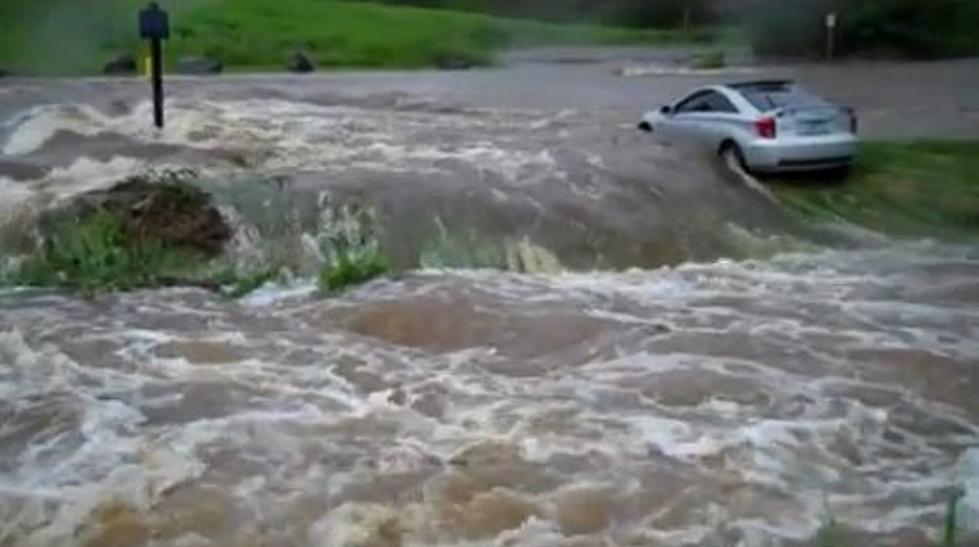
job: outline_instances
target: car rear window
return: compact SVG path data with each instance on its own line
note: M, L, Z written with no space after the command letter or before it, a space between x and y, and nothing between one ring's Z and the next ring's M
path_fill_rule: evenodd
M783 88L779 89L747 89L740 92L755 108L763 112L786 107L817 107L828 106L827 102L802 90L794 88Z

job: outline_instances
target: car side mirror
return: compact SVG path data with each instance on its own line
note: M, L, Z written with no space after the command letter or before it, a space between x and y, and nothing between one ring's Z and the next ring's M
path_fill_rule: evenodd
M669 105L664 105L659 110L661 114L668 115L672 113L673 111L672 107Z

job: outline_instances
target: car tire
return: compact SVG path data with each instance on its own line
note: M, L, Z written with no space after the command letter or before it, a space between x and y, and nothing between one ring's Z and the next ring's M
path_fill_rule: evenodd
M645 121L641 121L637 126L638 130L646 132L651 133L653 132L653 128L651 124L649 122Z
M751 173L745 161L745 158L740 146L733 142L727 141L720 146L719 154L725 166L733 170L737 169L745 173Z

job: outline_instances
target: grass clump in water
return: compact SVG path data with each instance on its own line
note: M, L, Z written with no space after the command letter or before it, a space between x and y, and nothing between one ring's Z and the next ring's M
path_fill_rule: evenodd
M207 194L190 183L198 176L193 171L162 171L132 177L110 188L80 195L67 206L44 213L38 223L40 240L34 252L20 261L4 279L7 285L66 288L90 294L97 292L161 286L186 285L213 288L213 260L220 255L231 231Z
M858 161L847 177L818 175L779 176L771 181L774 194L793 210L809 220L828 222L843 221L886 234L902 237L932 237L954 240L974 240L979 238L979 141L944 142L924 141L908 143L872 142L862 144Z
M421 252L420 265L424 268L480 268L505 269L507 265L506 248L502 241L480 234L475 228L459 229L450 232L439 218L435 218L435 235L429 238Z
M335 258L321 269L318 279L318 285L321 290L332 293L337 292L349 287L365 283L391 272L391 266L387 259L377 248L355 252L347 250L336 253Z
M336 293L349 287L365 283L392 271L392 264L382 249L378 236L377 221L374 211L354 204L349 204L332 208L328 208L324 211L322 220L323 226L318 243L325 254L325 263L320 269L317 281L321 292Z
M131 289L164 284L173 284L176 277L186 270L188 263L197 263L201 260L189 251L175 248L152 236L135 238L127 231L125 220L107 211L97 211L86 218L62 220L49 227L41 249L22 263L10 280L13 284L40 287L57 287L73 289L89 294L102 291Z

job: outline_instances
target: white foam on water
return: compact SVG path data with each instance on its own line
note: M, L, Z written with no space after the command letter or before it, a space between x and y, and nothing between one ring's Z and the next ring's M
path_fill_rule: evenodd
M266 285L240 301L225 301L194 291L165 290L103 296L89 302L62 295L0 294L0 400L29 435L12 437L0 424L0 453L17 457L0 478L0 543L68 544L104 504L121 503L149 517L181 486L214 488L229 499L228 518L240 538L280 530L322 545L357 544L404 523L435 532L433 541L408 525L400 534L406 545L558 545L566 539L549 514L557 491L583 484L609 485L614 516L596 535L616 544L717 542L731 527L743 531L745 546L812 537L830 505L847 524L872 532L929 527L942 509L938 494L954 482L965 486L964 514L976 511L974 412L955 396L963 363L979 362L979 312L929 296L931 278L906 273L932 264L951 269L951 281L963 280L979 258L973 251L922 243L879 250L779 255L767 260L721 261L623 273L565 273L527 239L509 245L512 255L536 275L478 271L427 271L375 282L340 295L319 295L311 279ZM494 111L473 116L311 104L277 100L225 101L176 99L163 132L148 127L149 102L121 116L73 105L40 107L18 118L4 147L5 154L36 153L62 129L82 135L112 133L142 144L169 144L192 150L232 150L249 166L217 165L215 173L245 169L375 170L435 173L454 161L513 185L561 177L561 158L536 134L519 143L507 140L518 131L549 129L585 114ZM456 536L427 491L441 479L472 495L501 485L548 509L505 530L469 540ZM47 192L53 200L98 188L157 164L123 157L104 162L82 158L29 184L2 182L19 201ZM487 443L504 448L484 455L486 466L467 467L451 462L461 451ZM582 161L598 172L608 168L601 156L583 153ZM602 194L599 181L574 189L594 199ZM321 243L307 234L305 251L318 261ZM917 351L927 351L928 374L916 374ZM158 544L200 543L201 537L185 535ZM658 488L674 491L680 500L655 501ZM876 363L859 352L893 351ZM242 255L262 242L243 236ZM292 505L306 495L312 508ZM954 378L939 392L925 389Z
M265 168L278 169L290 168L329 169L338 166L399 168L403 170L432 169L438 161L452 159L467 162L484 169L500 172L510 181L527 167L541 171L554 170L554 161L546 151L526 151L515 148L503 148L491 141L464 141L449 145L416 138L414 134L431 125L433 117L439 118L437 126L462 128L487 122L458 116L391 111L376 111L344 106L327 106L279 100L210 101L175 98L168 105L167 126L161 131L146 125L152 106L149 102L140 102L124 115L108 115L88 105L46 105L37 107L20 116L3 149L7 155L21 155L37 151L60 130L88 136L105 133L122 135L143 143L171 144L200 149L226 149L243 151ZM513 123L497 119L495 123Z

